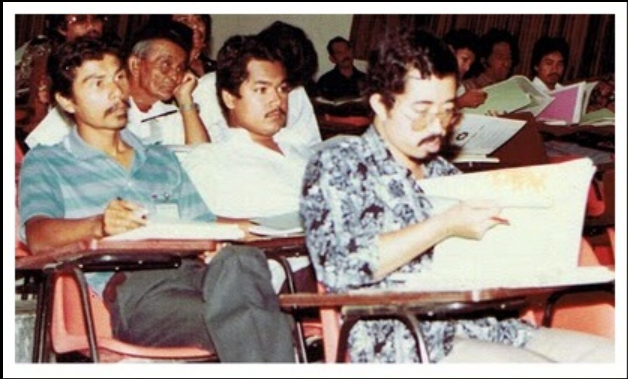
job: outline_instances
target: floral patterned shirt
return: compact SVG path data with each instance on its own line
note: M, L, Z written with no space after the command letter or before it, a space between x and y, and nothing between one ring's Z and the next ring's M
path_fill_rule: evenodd
M333 141L310 160L305 174L301 205L301 213L306 231L306 242L319 281L331 292L343 292L358 288L387 288L399 285L388 277L378 281L372 277L377 268L379 253L376 242L379 234L397 230L425 220L431 215L432 206L410 171L395 160L372 125L361 137L348 137ZM470 320L430 321L421 322L421 329L426 340L430 361L437 362L451 351L453 338L457 334L473 338L522 346L526 343L533 329L531 325L516 319L498 320L492 317ZM399 321L385 320L359 322L351 331L349 339L349 350L351 361L364 362L413 362L418 360L413 340L408 330ZM437 156L425 164L425 178L456 174L460 171L441 157ZM431 249L400 268L396 272L418 273L430 266L433 253Z

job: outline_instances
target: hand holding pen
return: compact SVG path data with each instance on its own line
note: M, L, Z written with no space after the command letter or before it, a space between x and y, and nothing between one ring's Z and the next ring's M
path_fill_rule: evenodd
M148 212L146 208L134 202L123 200L122 198L118 197L107 205L103 213L102 229L104 236L119 234L136 228L145 225Z

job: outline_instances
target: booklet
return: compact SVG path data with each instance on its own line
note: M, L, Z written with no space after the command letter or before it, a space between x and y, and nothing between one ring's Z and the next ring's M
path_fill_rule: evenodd
M604 126L615 125L615 113L610 110L606 108L603 108L598 110L584 114L580 121L580 125L600 126Z
M583 81L581 82L565 86L554 90L549 94L555 99L547 107L536 116L539 121L561 121L568 125L580 123L581 118L585 114L591 93L597 82L588 83Z
M456 150L456 154L451 158L455 162L482 161L487 162L487 155L491 154L521 130L527 121L470 114L464 114L461 120L451 134L449 140L450 150Z

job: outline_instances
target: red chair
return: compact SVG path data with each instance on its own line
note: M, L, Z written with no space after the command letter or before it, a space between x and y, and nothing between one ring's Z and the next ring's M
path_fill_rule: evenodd
M106 362L113 362L131 358L157 360L217 361L217 355L213 352L194 347L177 347L167 348L145 347L123 342L113 337L109 312L100 297L89 290L89 300L91 308L91 315L96 339L99 361ZM52 323L50 331L53 350L58 354L73 352L78 352L86 356L91 357L89 341L79 286L75 278L69 275L59 275L56 280L54 286L54 297L52 313Z

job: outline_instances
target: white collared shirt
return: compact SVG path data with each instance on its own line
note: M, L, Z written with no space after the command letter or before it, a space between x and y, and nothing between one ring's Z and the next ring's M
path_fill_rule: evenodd
M312 105L303 86L293 89L290 93L288 99L288 113L286 126L274 136L274 140L279 146L283 143L295 146L307 146L311 147L321 142L321 137ZM216 91L216 72L206 74L200 79L193 95L200 108L200 116L210 136L212 142L220 142L226 139L231 130L221 111Z
M297 147L284 141L280 145L283 155L253 142L247 130L240 128L231 128L229 134L223 141L200 145L184 158L182 164L204 201L214 214L225 217L238 218L264 217L298 211L303 174L311 152L309 148L302 146Z
M532 84L536 86L537 88L545 93L551 93L553 90L548 87L538 76L535 76L533 80L532 79ZM556 83L554 90L557 89L564 87L560 83Z
M147 112L141 112L135 103L131 97L128 113L127 127L145 144L181 145L185 143L185 133L183 124L183 120L180 113L175 105L166 104L160 101L156 102ZM59 142L68 134L72 127L73 122L62 115L58 107L54 107L30 134L26 137L26 142L29 147L33 148L39 144L47 146L53 145ZM158 117L142 123L142 120L169 112L174 111L177 112L162 117Z

